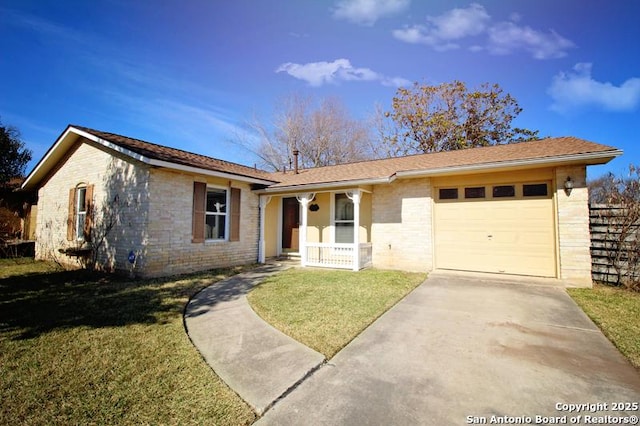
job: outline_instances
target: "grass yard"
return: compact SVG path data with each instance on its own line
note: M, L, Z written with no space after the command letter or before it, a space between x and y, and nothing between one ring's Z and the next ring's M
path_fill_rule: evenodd
M593 289L568 289L570 295L613 343L631 362L635 367L640 369L640 293L618 288L600 285L594 285Z
M221 270L203 274L166 279L132 281L108 275L89 274L83 271L60 271L52 264L22 260L3 260L0 267L0 424L187 424L242 425L255 421L254 412L211 371L189 340L183 325L183 309L189 297L202 288L237 271Z
M248 295L248 300L254 310L265 320L291 337L321 353L328 359L332 357L371 323L427 278L425 274L409 273L396 271L364 270L359 272L327 270L292 269L271 277L254 289Z

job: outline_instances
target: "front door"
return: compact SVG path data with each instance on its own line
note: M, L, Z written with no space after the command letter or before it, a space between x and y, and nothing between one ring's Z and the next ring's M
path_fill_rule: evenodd
M283 217L282 230L282 247L283 251L297 251L299 248L299 203L295 197L290 197L288 198L283 198L282 203L283 212L282 217Z

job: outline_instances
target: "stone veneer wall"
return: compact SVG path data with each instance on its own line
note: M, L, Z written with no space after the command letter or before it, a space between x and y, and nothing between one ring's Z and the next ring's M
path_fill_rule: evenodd
M129 252L144 247L146 240L147 214L149 202L147 187L149 168L141 163L136 163L112 155L100 146L90 141L85 140L75 145L39 189L38 196L36 230L36 258L52 260L68 266L80 266L79 258L60 254L59 249L82 247L83 242L67 240L67 226L69 195L69 190L82 184L94 184L93 202L94 206L94 244L101 242L98 254L98 263L106 270L126 270L134 273L145 266L138 262L132 264L127 261ZM118 211L118 219L112 229L106 234L106 218L113 211Z
M191 272L221 267L231 266L256 262L258 254L259 198L250 189L247 183L173 172L161 169L152 169L150 176L150 199L148 241L144 255L145 276L157 276ZM235 242L223 241L213 241L201 243L192 243L192 221L193 187L194 181L206 182L212 185L226 187L230 186L241 189L241 207L240 240Z
M373 267L395 269L413 271L428 271L433 269L432 208L432 193L430 179L426 178L398 180L388 185L377 185L373 187L372 198L372 221L371 232Z
M582 165L560 167L556 168L556 193L558 216L558 234L560 261L560 278L573 285L589 287L592 285L591 272L590 238L589 222L588 193L586 182L586 167ZM567 176L570 176L574 186L573 190L569 196L565 193L564 186Z

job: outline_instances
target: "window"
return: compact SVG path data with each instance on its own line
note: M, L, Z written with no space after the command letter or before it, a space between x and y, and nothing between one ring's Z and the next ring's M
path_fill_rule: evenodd
M485 198L485 187L467 187L469 188L465 188L465 198L467 199L480 198Z
M495 198L514 197L515 195L515 186L513 185L502 185L500 186L494 186L493 189L493 197Z
M523 196L527 197L542 196L547 196L548 194L547 183L540 184L523 184Z
M85 225L87 217L87 199L86 195L87 187L79 187L76 191L76 204L75 209L76 213L75 230L75 235L78 240L84 240L84 233Z
M335 228L335 243L354 243L354 208L352 200L349 199L346 194L342 193L343 194L335 194L335 214L334 218Z
M205 239L210 240L224 240L226 237L227 207L228 203L227 196L227 190L216 188L207 188L206 200L205 223Z
M192 243L202 243L206 240L215 241L227 241L231 242L240 241L241 232L240 228L241 220L241 190L237 188L220 188L208 187L205 182L193 182Z
M94 185L88 185L83 184L70 188L69 192L67 226L67 241L84 241L89 242L91 239L92 215L92 205Z
M458 197L458 189L456 188L442 188L444 189L439 189L439 197L441 200L452 199L457 199Z

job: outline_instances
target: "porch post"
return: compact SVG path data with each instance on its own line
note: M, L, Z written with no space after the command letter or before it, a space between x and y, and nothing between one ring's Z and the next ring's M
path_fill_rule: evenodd
M346 195L352 200L354 207L354 228L353 232L354 238L353 266L354 271L359 271L359 262L360 258L359 253L359 228L360 210L360 206L361 190L356 190L351 193Z
M259 232L258 263L265 263L266 259L265 227L265 223L266 207L271 200L272 196L263 195L259 195L260 220L259 223Z
M315 193L305 193L297 196L297 199L301 205L302 211L302 217L301 223L299 229L299 245L301 261L301 266L306 266L307 262L307 248L306 246L307 228L308 206L315 196Z

